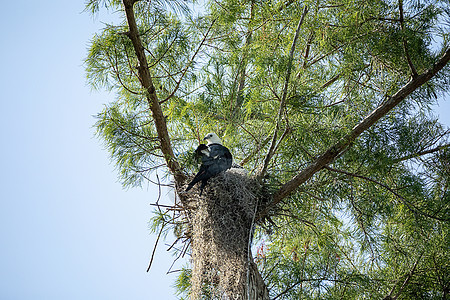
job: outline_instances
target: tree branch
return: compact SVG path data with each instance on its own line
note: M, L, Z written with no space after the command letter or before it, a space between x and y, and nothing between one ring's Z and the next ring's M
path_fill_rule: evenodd
M117 52L116 47L113 47L115 55L114 60L114 64L112 60L112 59L106 50L106 53L105 53L108 60L113 69L113 70L116 75L117 79L122 87L127 91L132 94L137 95L139 95L139 93L132 90L128 87L125 84L122 80L121 77L118 64L118 58L117 60L118 55Z
M334 145L324 152L314 160L304 169L281 187L273 196L272 203L267 206L265 210L261 212L261 216L265 214L273 207L291 194L302 184L308 180L316 173L331 162L349 148L354 141L366 130L388 113L408 96L438 73L450 60L450 48L445 51L443 56L429 69L422 74L412 79L395 93L352 129L348 134L343 137Z
M281 125L280 125L285 109L286 101L292 68L292 64L295 48L301 27L308 10L307 6L305 6L301 17L298 24L292 44L290 51L287 69L286 74L286 78L283 92L280 104L276 125L273 136L272 141L267 154L264 160L263 166L257 176L260 180L264 176L266 172L271 159L275 152L275 147L277 143L278 133Z
M382 187L394 195L399 199L400 199L403 204L413 213L416 213L422 215L426 217L440 221L449 221L450 219L450 218L445 218L437 217L434 215L432 215L422 211L411 203L409 202L403 197L393 189L386 185L380 182L365 176L360 175L342 170L335 169L328 166L324 166L324 168L330 171L340 173L349 176L362 179L373 183Z
M183 71L181 76L177 82L177 83L171 94L164 99L165 100L160 101L160 105L161 104L167 101L172 98L178 89L182 81L190 66L199 52L201 48L204 44L208 35L212 28L216 20L215 18L211 23L211 24L204 36L203 39L190 60L186 65Z
M410 272L409 272L407 277L400 288L396 295L391 299L395 300L398 299L398 298L401 294L403 290L406 286L409 281L413 275L418 264L423 254L423 252L422 252L414 264Z
M249 162L258 152L262 150L269 141L270 139L269 135L266 139L257 145L257 146L249 155L239 162L239 165L243 166Z
M157 246L159 242L159 240L163 232L165 224L163 224L159 232L156 240L154 246L150 260L148 267L146 271L146 272L150 272L149 271L152 265L156 250Z
M171 146L170 138L168 133L166 121L159 103L149 70L144 48L141 42L139 35L133 8L133 4L137 1L133 0L123 0L129 31L127 35L130 39L132 43L139 62L138 71L140 82L147 92L147 100L149 104L155 124L161 148L163 154L169 170L173 175L177 184L181 184L185 180L185 176L182 171L176 159Z
M392 162L396 163L411 159L419 157L425 155L440 151L446 149L450 147L450 144L444 144L446 145L441 145L436 147L432 149L421 151L417 153L412 154L402 157L396 159Z
M251 44L252 40L253 29L251 28L251 24L254 18L255 11L254 8L255 4L253 0L250 5L250 18L248 24L248 28L242 54L241 60L239 66L240 71L238 73L239 82L236 97L236 103L234 108L232 108L233 102L231 98L231 104L230 111L232 111L234 116L237 116L242 105L244 101L243 92L245 85L245 79L247 75L246 72L247 64L249 49L249 45ZM236 84L234 82L233 86ZM233 93L234 95L234 90Z
M402 32L402 41L406 59L411 71L412 75L413 78L417 76L418 75L410 57L407 44L407 41L404 35L405 33L404 19L403 4L403 0L399 0L399 12L400 16L399 19Z
M392 297L392 295L398 282L399 282L400 278L397 281L392 288L390 292L387 296L382 299L385 300L395 300L398 298L410 279L414 273L418 263L422 256L423 256L424 252L422 252L417 259L414 264L403 283L398 292L395 296Z
M308 59L312 42L315 36L315 32L313 31L312 30L308 39L305 50L304 59L302 67L304 70L308 65ZM297 77L299 75L298 73Z

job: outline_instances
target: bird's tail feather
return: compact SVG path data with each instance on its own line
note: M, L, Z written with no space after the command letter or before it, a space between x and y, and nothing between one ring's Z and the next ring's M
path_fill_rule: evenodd
M188 185L185 191L187 192L188 191L191 189L192 189L193 186L201 180L196 176Z

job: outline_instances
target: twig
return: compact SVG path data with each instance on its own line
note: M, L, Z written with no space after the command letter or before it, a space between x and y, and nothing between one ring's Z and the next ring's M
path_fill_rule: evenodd
M441 145L432 149L426 150L416 153L408 155L407 156L395 159L393 162L396 163L411 159L419 157L425 155L440 151L446 149L450 147L450 144L444 144L446 145Z
M418 76L417 72L413 64L408 50L407 41L404 35L405 35L404 17L403 6L403 0L399 0L399 10L400 18L399 18L401 29L403 32L402 38L403 46L406 58L413 77L414 78Z
M181 76L177 82L177 83L171 94L168 96L163 100L159 102L161 104L167 101L174 96L180 85L182 80L187 72L187 71L198 53L205 42L207 37L213 26L216 20L215 18L211 23L211 24L204 36L203 39L188 63L186 65L183 71Z
M445 218L437 217L435 216L422 211L409 202L403 197L399 194L393 189L386 185L380 182L365 176L360 175L345 171L332 168L328 166L324 166L325 169L335 172L358 178L374 183L384 188L393 194L402 201L411 212L419 214L435 220L442 221L446 222L450 220L450 218Z
M292 68L292 63L295 49L300 30L308 10L307 6L305 6L301 17L298 24L289 54L289 58L286 73L286 78L277 118L276 126L268 152L266 156L262 167L257 177L261 180L266 172L271 159L272 159L277 142L279 129L280 129L282 117L283 117L285 108L288 89Z
M313 30L310 34L309 39L308 37L307 44L305 50L304 59L302 67L304 69L306 69L309 55L312 42L315 36L315 34ZM296 75L298 76L300 73Z
M243 166L249 162L257 153L263 149L265 145L269 142L270 138L269 135L266 139L257 145L257 147L253 150L251 154L250 154L242 160L239 164L242 166Z
M160 213L161 213L160 207L159 205L159 201L161 197L161 186L158 174L156 172L156 176L158 184L158 197L156 203L157 206Z
M154 245L150 261L146 272L150 272L149 271L153 262L154 257L158 243L164 228L165 224L162 225Z
M175 205L173 206L166 205L154 203L150 203L151 206L157 206L170 209L176 209L176 206ZM180 207L180 211L182 209L184 209Z
M400 278L396 281L392 288L390 292L387 296L382 299L385 300L396 300L400 295L406 285L407 284L414 273L418 263L422 256L423 256L424 252L422 252L417 259L414 264L412 268L408 274L402 285L397 293L393 298L392 295L398 282L399 282Z
M118 66L117 56L117 52L115 47L113 47L114 49L115 54L114 65L116 66L113 66L113 63L107 51L106 52L106 56L114 71L119 82L122 87L130 93L136 95L140 95L140 93L134 91L127 87L121 78Z
M177 39L178 37L178 31L176 31L175 34L175 36L173 40L161 56L157 59L150 65L149 64L149 68L151 68L159 63L164 57L169 50L173 45ZM147 48L146 50L155 58Z

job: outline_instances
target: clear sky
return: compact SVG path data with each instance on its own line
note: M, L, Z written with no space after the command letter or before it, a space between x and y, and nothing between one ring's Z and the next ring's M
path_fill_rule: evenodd
M1 142L0 154L2 170L0 176L0 299L5 300L56 300L175 299L173 285L175 275L166 275L172 260L162 246L150 274L146 270L155 237L150 234L147 223L151 216L152 208L149 204L156 200L158 191L154 188L123 190L106 151L94 136L94 115L102 109L102 105L112 100L114 95L106 93L92 92L85 82L85 75L82 63L90 38L102 25L102 18L94 19L83 11L85 1L35 1L15 0L2 3L0 23L2 29L0 53L1 78L0 83L1 115L0 120ZM440 106L439 111L449 125L450 106L448 101Z
M88 43L94 33L103 26L101 18L94 19L83 11L85 1L33 1L18 0L2 2L0 23L2 29L0 53L1 78L0 83L1 115L0 119L1 141L0 153L2 170L0 176L0 300L26 299L65 300L76 299L91 300L112 299L175 299L173 286L174 276L165 275L171 264L172 257L164 252L164 244L150 273L146 271L155 237L148 231L148 223L153 209L149 204L156 201L157 192L154 188L123 190L108 156L101 143L94 135L94 115L101 110L103 105L114 99L112 94L93 92L86 84L83 63Z

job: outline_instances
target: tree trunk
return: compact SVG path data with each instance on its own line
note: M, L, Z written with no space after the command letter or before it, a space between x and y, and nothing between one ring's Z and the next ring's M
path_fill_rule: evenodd
M249 279L247 289L248 300L269 300L269 292L265 283L262 277L257 268L256 264L252 261L250 264L249 271Z
M256 179L241 173L241 169L231 169L209 180L207 185L201 195L196 187L186 193L180 193L183 204L187 211L191 234L190 232L192 256L191 299L199 300L203 296L214 299L264 300L268 298L269 293L253 259L251 252L251 244L260 195L260 190Z

